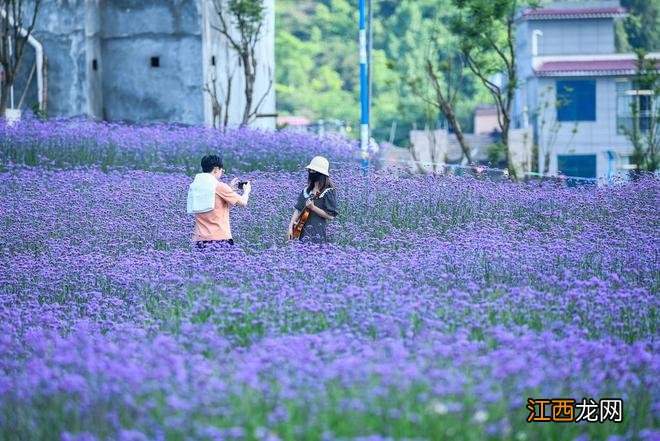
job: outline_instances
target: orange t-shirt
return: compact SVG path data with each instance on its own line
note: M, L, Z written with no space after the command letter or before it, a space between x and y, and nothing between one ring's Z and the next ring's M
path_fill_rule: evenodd
M226 183L218 182L215 192L215 208L208 212L195 214L195 224L193 236L193 241L226 240L231 239L232 237L229 219L229 209L240 200L240 196Z

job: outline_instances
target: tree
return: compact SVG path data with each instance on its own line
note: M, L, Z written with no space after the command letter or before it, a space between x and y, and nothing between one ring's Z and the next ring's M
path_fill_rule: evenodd
M443 41L439 20L436 20L428 39L428 47L423 62L425 76L423 80L418 77L410 82L412 89L422 100L438 109L448 121L467 161L472 162L470 147L464 135L455 110L465 77L465 68L462 56L456 52L455 47L446 41L446 33ZM432 98L426 92L430 83Z
M621 126L622 130L633 146L633 152L631 159L635 165L637 173L644 171L656 171L660 164L660 135L658 131L660 115L656 99L660 90L659 74L657 67L659 60L648 58L643 50L637 50L637 71L635 76L633 93L631 101L632 117L632 127Z
M242 117L241 125L246 125L256 116L261 105L270 91L273 81L269 77L269 85L263 96L253 105L255 100L254 93L254 87L256 80L258 61L256 55L256 46L262 35L265 7L262 0L212 0L218 19L218 24L211 26L225 37L229 45L235 52L243 71L245 82L244 87L245 105ZM220 102L211 95L216 104ZM231 94L229 88L226 93ZM239 34L236 36L234 30Z
M28 20L25 20L26 7L23 0L0 0L0 63L4 72L4 79L0 93L0 116L5 116L10 92L16 78L16 74L20 66L28 39L34 28L42 0L34 0L34 7L32 11L28 16ZM27 23L27 27L23 26Z
M225 85L218 84L219 80L215 66L210 69L210 81L205 84L204 89L210 96L211 101L213 120L212 125L215 129L221 125L223 129L227 127L229 123L229 112L231 100L231 90L236 68L236 65L225 64ZM225 48L227 52L225 58L229 60L228 48Z
M357 9L353 0L277 0L276 5L277 21L276 40L278 112L293 114L301 114L310 118L335 119L357 123L359 119L359 84L356 68L359 62L356 40L347 36L356 35ZM398 130L392 132L394 144L405 146L408 142L408 132L414 123L419 127L426 126L429 114L424 103L416 94L411 93L410 80L417 77L422 80L421 87L432 91L425 72L424 62L428 47L428 35L435 21L439 20L444 24L452 12L451 0L380 0L373 3L373 51L372 62L373 84L371 126L373 136L380 140L389 138L394 121ZM467 69L454 110L463 131L471 131L473 106L489 98L484 89ZM443 49L451 36L449 32L439 33ZM430 125L436 127L439 115L433 108L434 119ZM436 65L439 79L444 89L443 74ZM434 100L434 94L428 94Z
M511 114L515 91L518 84L516 60L515 17L519 7L526 5L536 6L537 2L517 0L452 0L453 5L457 8L458 13L452 24L452 31L459 40L460 47L467 65L492 95L498 112L498 124L502 133L501 143L507 148L507 159L509 175L515 180L517 177L509 144L509 132L511 125ZM494 81L494 75L503 75L503 82Z
M276 91L278 95L278 112L303 115L311 119L338 120L353 122L359 121L359 82L356 77L355 68L358 64L358 54L354 40L346 37L356 32L357 22L357 8L347 0L277 0L276 5L277 19L276 38L276 58L278 62ZM385 58L380 51L374 51L373 56L374 64L385 63ZM374 70L374 76L380 75L384 70L379 68Z
M641 49L650 52L660 49L660 1L656 0L622 0L621 5L627 8L629 14L623 22L623 27L625 28L628 42L633 49Z

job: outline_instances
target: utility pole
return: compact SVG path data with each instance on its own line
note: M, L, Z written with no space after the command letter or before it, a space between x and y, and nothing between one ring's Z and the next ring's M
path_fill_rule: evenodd
M359 0L359 49L360 71L360 82L361 114L360 139L362 161L362 166L366 172L368 165L369 123L368 83L367 78L368 61L367 52L367 36L365 26L365 0Z
M369 115L371 115L372 104L373 76L373 65L372 61L373 47L373 17L372 0L367 0L368 19L367 22L367 38L368 44L367 48L368 58L368 105ZM371 125L369 128L369 140L371 140Z

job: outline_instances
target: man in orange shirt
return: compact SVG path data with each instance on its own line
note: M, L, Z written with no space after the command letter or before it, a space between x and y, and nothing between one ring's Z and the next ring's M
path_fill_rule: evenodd
M198 248L202 249L211 244L219 244L223 243L233 245L229 216L229 211L232 206L238 205L243 207L247 205L251 187L250 182L244 183L242 196L236 192L238 181L237 177L232 180L230 185L219 181L224 172L223 164L221 158L216 155L207 155L202 158L201 164L203 172L212 175L217 182L215 186L215 201L213 210L195 214L195 224L193 236L193 240Z

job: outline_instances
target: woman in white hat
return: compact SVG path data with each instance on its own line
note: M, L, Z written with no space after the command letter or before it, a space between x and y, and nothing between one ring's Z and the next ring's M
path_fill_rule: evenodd
M327 159L321 156L315 156L306 167L308 171L308 182L306 187L299 193L287 232L287 239L295 238L296 227L302 219L304 222L299 239L320 243L327 242L326 225L328 220L332 220L337 216L336 201L336 192L329 176L329 163Z

